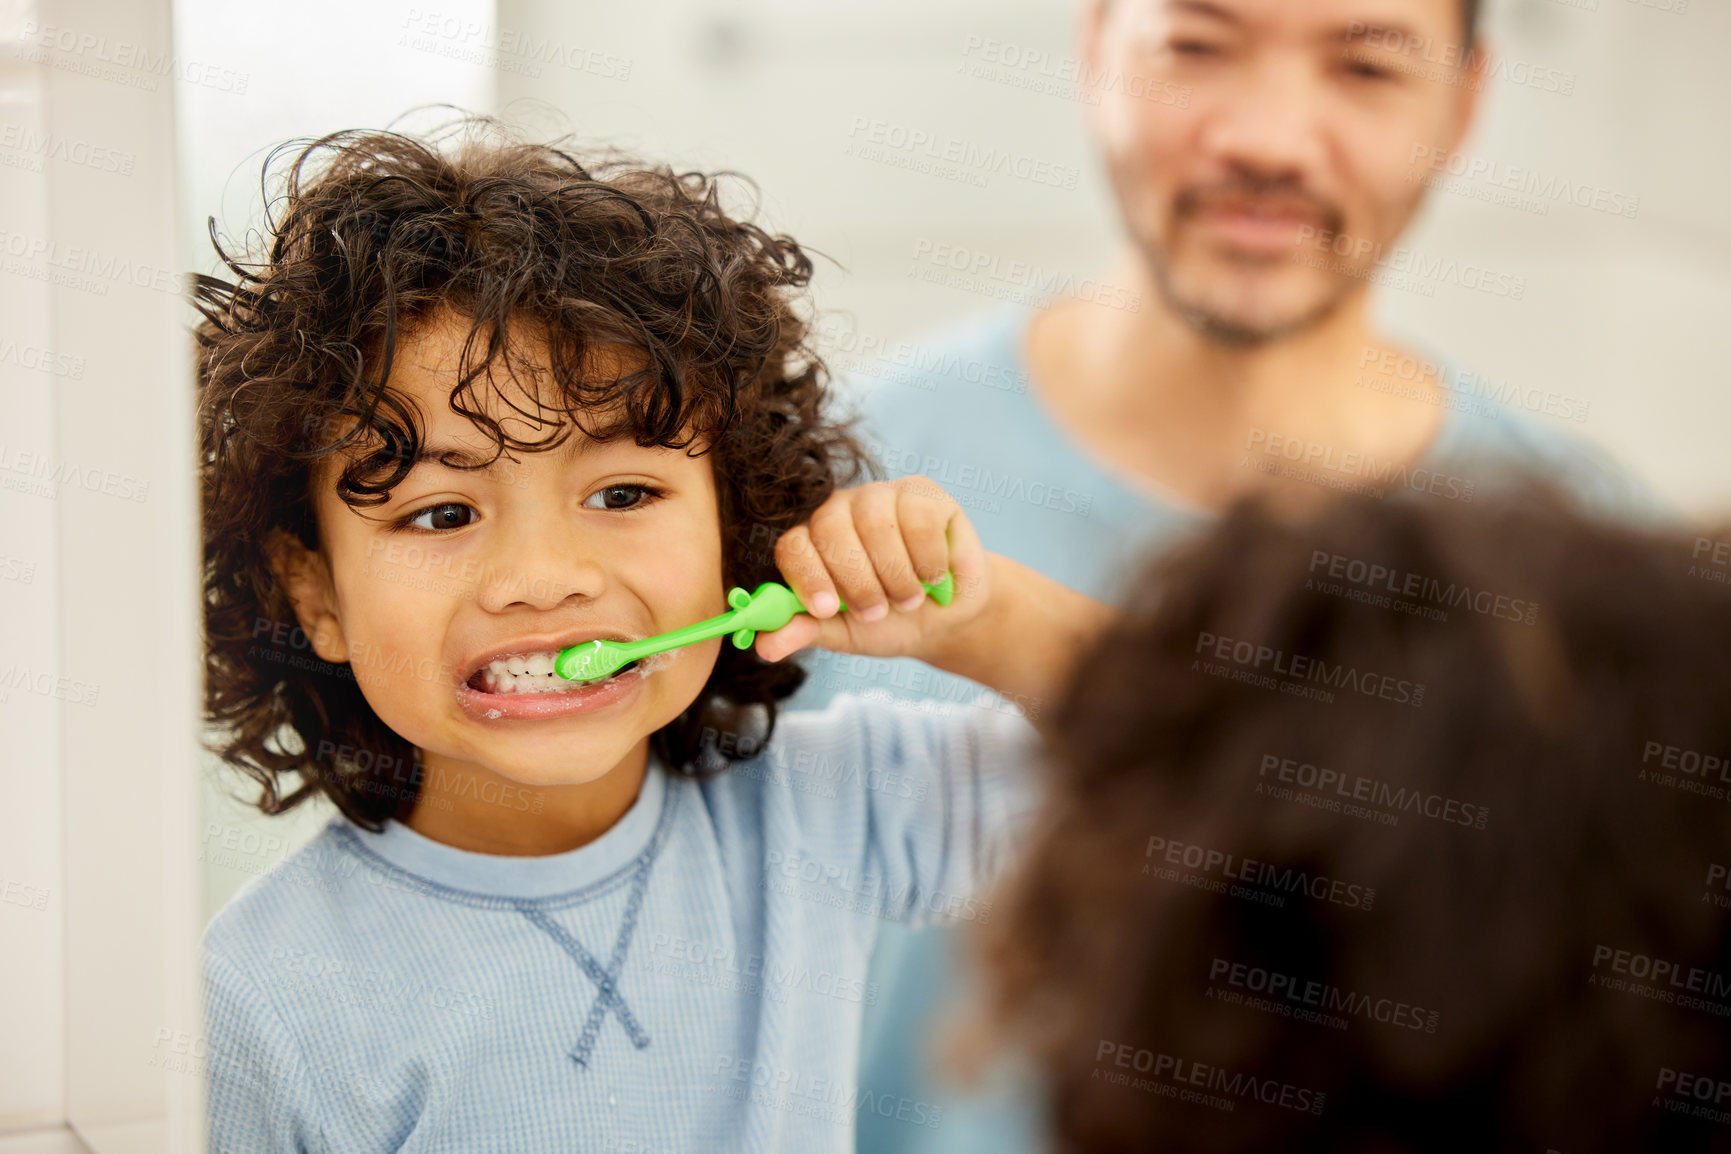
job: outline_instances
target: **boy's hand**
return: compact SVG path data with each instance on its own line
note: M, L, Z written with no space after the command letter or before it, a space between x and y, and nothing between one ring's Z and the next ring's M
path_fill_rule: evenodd
M873 656L911 656L989 687L1014 702L1037 727L1044 728L1044 705L1064 690L1075 664L1117 616L1113 609L1002 556L987 554L959 505L927 477L914 476L835 492L805 524L788 531L776 544L776 563L807 610L780 630L756 635L756 653L773 662L807 646ZM954 578L956 594L948 607L927 598L919 582L939 579L947 566ZM849 608L837 614L837 595Z
M932 480L917 475L835 491L807 522L786 532L777 543L774 556L787 583L808 610L783 628L756 636L756 653L775 662L806 646L873 656L927 656L947 636L979 615L988 598L990 579L985 551L960 506ZM927 596L920 582L937 582L947 569L953 574L955 594L950 606L940 606ZM838 597L847 610L837 612Z

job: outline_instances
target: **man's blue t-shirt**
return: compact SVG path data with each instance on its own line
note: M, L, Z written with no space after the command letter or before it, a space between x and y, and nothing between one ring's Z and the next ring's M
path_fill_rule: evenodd
M1212 523L1214 515L1180 507L1150 483L1100 465L1047 413L1032 388L1022 348L1033 310L1002 308L933 339L904 341L875 349L869 357L831 359L861 417L861 432L889 478L922 473L944 487L963 507L986 547L1092 596L1111 602L1147 558ZM957 931L909 933L892 927L879 938L871 969L883 995L864 1021L861 1091L902 1094L945 1104L942 1129L916 1135L860 1115L860 1154L1016 1154L1038 1150L1043 1129L1036 1089L1023 1074L1006 1068L981 1093L955 1094L936 1078L929 1058L932 1023L942 1007L957 1005L966 986L959 972ZM1470 500L1513 464L1547 475L1602 513L1652 516L1652 500L1600 450L1563 430L1455 387L1464 378L1446 360L1430 357L1440 368L1444 417L1437 438L1417 463L1393 470L1349 456L1301 454L1294 460L1265 443L1246 446L1245 466L1301 471L1319 485L1343 490L1402 486L1447 500ZM978 685L910 661L811 652L804 658L813 676L788 705L817 709L839 692L924 701L939 709L967 709L983 692Z

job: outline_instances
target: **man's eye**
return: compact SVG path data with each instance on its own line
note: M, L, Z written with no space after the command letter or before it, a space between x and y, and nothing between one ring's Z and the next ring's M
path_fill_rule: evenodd
M1344 70L1350 75L1357 78L1373 80L1385 80L1391 78L1391 72L1383 67L1365 61L1348 59Z
M635 484L621 484L608 486L598 490L585 500L582 507L607 510L625 510L645 504L661 495L659 491L645 485Z
M461 503L441 503L424 509L412 515L404 521L404 525L431 531L441 531L461 528L473 522L475 511L472 507Z
M1170 45L1175 54L1191 56L1206 56L1218 54L1219 48L1217 44L1195 40L1173 40Z

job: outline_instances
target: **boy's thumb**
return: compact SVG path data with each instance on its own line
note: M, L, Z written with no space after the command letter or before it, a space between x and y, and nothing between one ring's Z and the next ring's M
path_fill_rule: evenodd
M817 641L822 631L819 620L802 613L794 616L786 626L776 630L757 634L754 643L754 648L759 657L767 661L777 662Z

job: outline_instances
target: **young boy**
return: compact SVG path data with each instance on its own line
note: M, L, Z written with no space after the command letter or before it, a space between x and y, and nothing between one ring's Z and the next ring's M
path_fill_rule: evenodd
M862 473L860 447L824 413L824 379L795 306L811 264L794 242L727 215L709 178L482 138L470 123L454 142L346 132L313 143L293 159L263 258L200 281L208 703L220 755L256 780L266 813L323 795L342 813L294 858L238 895L207 931L211 1149L218 1152L850 1150L858 1109L941 1126L926 1103L861 1101L854 1080L866 965L878 919L988 918L982 888L1030 796L1028 721L1108 611L984 550L955 502L921 480L836 489ZM856 654L917 656L1005 695L947 716L854 699L776 724L775 707L804 676L785 656L808 644ZM727 588L784 578L812 613L740 650L715 639L645 660L595 684L567 683L550 672L557 651L591 639L648 637L725 612ZM922 593L948 569L959 591L947 607Z
M1314 518L1280 520L1249 506L1133 584L1124 621L1090 653L1052 715L1054 758L1043 814L984 942L996 1034L1028 1046L1051 1087L1053 1149L1068 1151L1256 1152L1668 1154L1731 1150L1731 594L1724 586L1727 533L1642 532L1592 520L1550 491L1521 491L1472 503L1349 500Z

